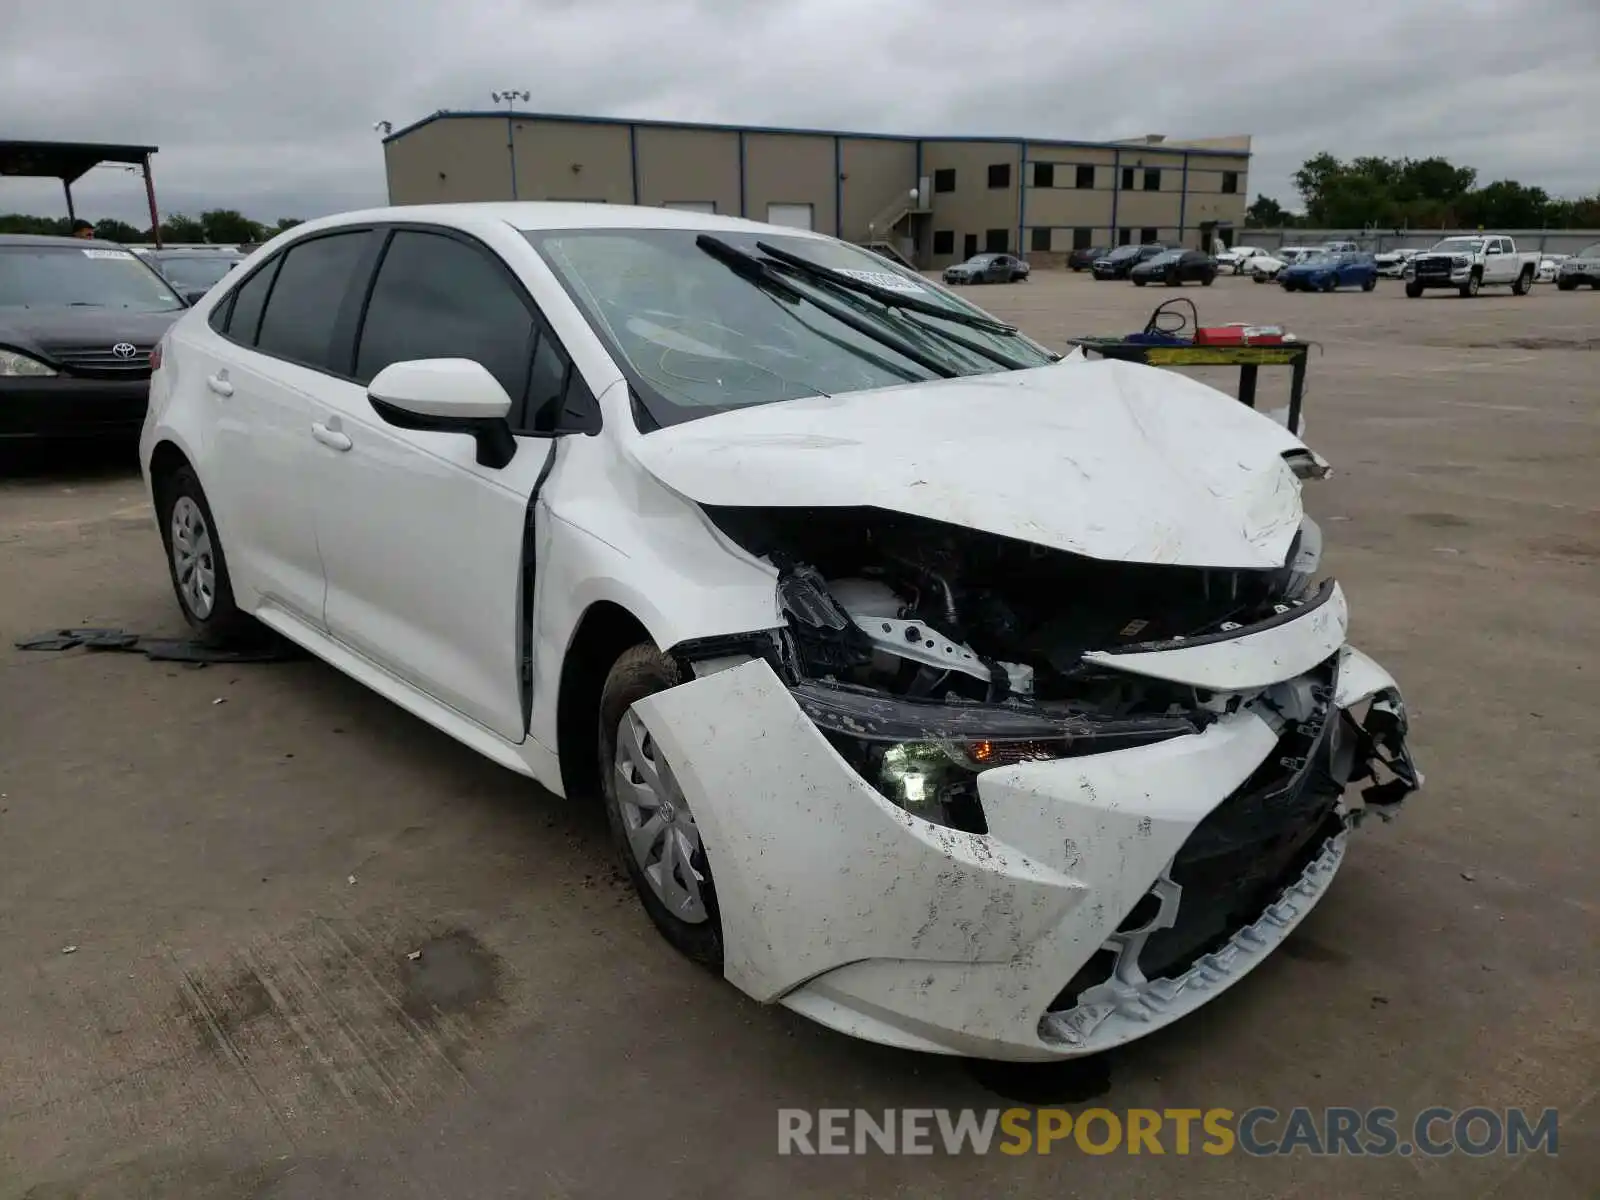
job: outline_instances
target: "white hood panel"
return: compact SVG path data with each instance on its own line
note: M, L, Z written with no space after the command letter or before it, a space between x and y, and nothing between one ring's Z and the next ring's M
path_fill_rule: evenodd
M1281 567L1302 516L1300 485L1280 456L1303 443L1286 429L1207 385L1163 369L1075 357L1054 366L758 406L703 418L643 435L635 445L639 462L668 487L700 503L715 506L829 507L870 506L929 518L1105 560L1237 568Z

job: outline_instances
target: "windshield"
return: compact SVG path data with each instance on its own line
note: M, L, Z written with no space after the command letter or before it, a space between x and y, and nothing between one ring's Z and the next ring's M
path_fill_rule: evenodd
M1181 250L1168 250L1155 255L1147 260L1147 265L1153 266L1166 264L1174 262L1181 258L1183 253Z
M130 252L121 249L43 245L0 246L0 307L44 308L51 307L102 307L154 312L179 310L185 305L160 276Z
M1433 251L1464 254L1475 254L1481 251L1484 245L1484 240L1480 238L1457 237L1444 239L1432 247Z
M1340 255L1330 252L1312 252L1302 255L1298 260L1298 265L1331 265L1338 261Z
M655 425L669 425L727 410L809 396L841 394L954 375L988 374L1004 368L960 341L1028 366L1048 365L1056 356L1024 335L971 326L971 319L995 320L922 277L848 244L825 239L718 229L713 237L767 264L787 288L765 288L697 245L698 230L644 229L585 230L525 232L618 361ZM758 241L906 298L949 310L953 319L895 309L870 296L839 290L762 254ZM859 327L829 314L827 307L846 313ZM924 362L896 349L894 342L915 352Z
M966 261L965 265L974 266L986 266L995 261L998 256L990 253L976 255Z
M1119 247L1110 253L1109 259L1113 261L1118 261L1136 257L1141 253L1141 247L1129 245Z
M1586 246L1570 257L1583 259L1600 258L1600 241Z
M186 257L164 257L158 260L159 268L168 280L181 287L209 287L225 276L234 264L235 260L225 255L209 255Z

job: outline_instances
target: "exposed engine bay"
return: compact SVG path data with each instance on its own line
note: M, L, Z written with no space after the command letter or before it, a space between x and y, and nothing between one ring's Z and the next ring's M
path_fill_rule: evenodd
M1107 671L1083 660L1088 651L1167 647L1210 635L1230 633L1283 615L1309 600L1321 550L1320 532L1307 520L1280 570L1217 569L1102 561L919 517L863 508L707 509L708 515L733 541L779 568L778 597L793 640L791 668L802 678L829 680L909 699L1003 703L1057 712L1090 711L1107 716L1156 715L1199 708L1191 690Z

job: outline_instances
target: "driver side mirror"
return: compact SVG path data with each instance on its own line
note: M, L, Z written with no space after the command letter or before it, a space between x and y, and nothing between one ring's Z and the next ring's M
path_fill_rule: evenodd
M508 419L512 403L509 395L489 371L476 361L456 357L396 362L381 370L368 385L368 400L381 419L398 428L432 432L461 433L475 438L477 462L481 466L500 470L512 460L517 448Z
M1497 245L1491 245L1486 252L1489 255L1497 255L1502 253L1501 248Z

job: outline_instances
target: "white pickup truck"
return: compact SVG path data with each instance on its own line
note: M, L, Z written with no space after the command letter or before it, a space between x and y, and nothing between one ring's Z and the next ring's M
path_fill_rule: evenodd
M1462 297L1475 296L1482 286L1509 286L1515 295L1525 295L1532 287L1541 257L1537 252L1518 253L1513 238L1504 235L1480 234L1446 238L1412 259L1407 272L1406 294L1413 298L1420 297L1426 289L1455 288Z

